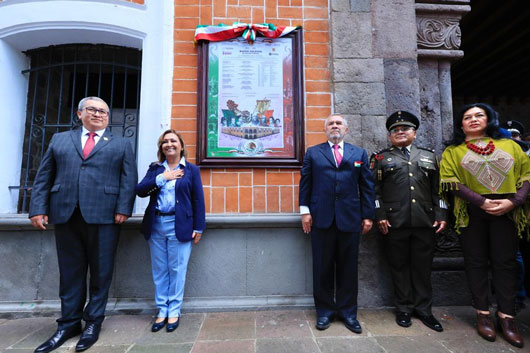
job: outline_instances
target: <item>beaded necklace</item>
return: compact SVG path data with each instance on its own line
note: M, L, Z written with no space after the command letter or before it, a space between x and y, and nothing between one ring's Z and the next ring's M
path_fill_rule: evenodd
M491 139L485 147L481 147L474 143L472 143L468 141L465 142L468 149L478 154L483 155L489 155L493 153L495 149L495 146L492 139Z

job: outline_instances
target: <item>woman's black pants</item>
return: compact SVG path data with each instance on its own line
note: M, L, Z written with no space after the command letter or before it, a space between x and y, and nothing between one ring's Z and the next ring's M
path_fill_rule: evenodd
M489 215L478 207L468 204L469 226L462 230L462 245L464 256L466 274L472 295L473 307L479 310L489 311L489 304L488 295L490 291L488 273L491 266L492 280L499 311L510 316L515 316L515 301L517 286L517 270L516 255L519 240L514 222L505 215L499 216Z

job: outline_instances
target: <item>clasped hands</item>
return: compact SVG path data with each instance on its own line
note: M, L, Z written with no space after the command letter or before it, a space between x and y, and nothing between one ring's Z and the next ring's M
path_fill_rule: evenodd
M497 216L503 215L509 212L515 208L513 202L508 199L500 199L494 200L485 198L487 199L485 201L480 208L489 214Z

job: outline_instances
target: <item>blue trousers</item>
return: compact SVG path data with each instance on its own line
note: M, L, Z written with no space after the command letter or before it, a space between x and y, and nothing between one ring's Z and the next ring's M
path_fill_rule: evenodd
M180 317L181 308L184 294L185 282L187 269L192 247L192 242L181 242L176 238L174 228L175 221L174 216L156 216L153 226L151 236L148 242L150 249L153 279L155 287L155 300L158 311L158 317Z

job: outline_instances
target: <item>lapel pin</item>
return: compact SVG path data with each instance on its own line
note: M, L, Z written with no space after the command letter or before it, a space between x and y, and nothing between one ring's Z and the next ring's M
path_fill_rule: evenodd
M104 137L102 138L106 141L108 141L108 138L106 137Z

